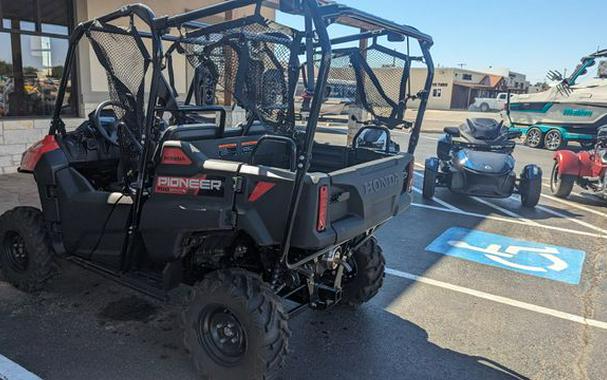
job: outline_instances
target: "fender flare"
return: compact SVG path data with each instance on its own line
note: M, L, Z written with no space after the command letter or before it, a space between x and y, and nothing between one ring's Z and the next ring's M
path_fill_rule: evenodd
M439 159L435 157L430 157L425 160L425 166L427 169L437 173L439 170Z
M529 164L524 167L521 176L522 179L529 180L537 179L541 181L542 175L542 169L538 166L534 164Z
M554 158L555 162L559 165L559 176L566 175L579 176L581 168L580 162L577 153L569 150L560 150L555 153Z

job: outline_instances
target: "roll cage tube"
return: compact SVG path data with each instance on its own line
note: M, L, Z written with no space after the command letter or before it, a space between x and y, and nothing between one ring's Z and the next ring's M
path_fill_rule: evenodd
M133 4L124 6L113 12L95 19L80 23L73 31L69 40L69 44L64 65L64 69L55 103L55 107L48 135L54 135L58 132L62 135L66 134L65 124L61 118L61 112L69 79L73 70L73 65L75 61L76 49L79 42L87 29L97 21L104 23L110 22L121 18L137 16L152 29L153 24L156 17L154 13L148 6L141 4Z
M362 24L369 29L361 33L334 38L330 41L332 46L344 43L357 41L371 38L375 40L379 37L394 34L412 38L418 41L423 57L414 57L393 51L387 53L403 59L408 66L403 74L408 76L408 78L403 77L401 82L404 87L406 81L410 86L410 70L412 61L423 61L428 69L423 89L418 93L419 104L417 116L412 129L407 152L413 155L417 146L424 116L434 76L435 70L430 50L433 44L432 37L408 25L400 25L393 22L344 5L329 3L325 0L319 0L323 5L319 7L318 11L328 24L335 23L360 28ZM310 39L306 39L306 44L302 44L301 51L307 55L306 71L313 73L314 49L321 46L321 42L314 42ZM296 14L301 11L301 7L296 6L306 0L296 0L286 1L282 0L280 9L286 12ZM306 74L307 82L307 90L313 93L314 83L314 75ZM373 48L384 52L389 50L374 42ZM404 116L404 105L399 105L398 113L399 117ZM285 7L283 3L288 3L290 7Z
M330 69L332 49L324 18L320 15L318 3L314 0L309 0L304 3L304 16L311 19L313 23L308 22L305 26L310 27L314 26L319 39L321 43L321 59L314 94L317 94L313 97L306 129L306 133L303 147L303 151L297 158L297 169L295 182L292 192L286 229L283 240L282 255L281 261L289 268L293 267L288 260L288 254L290 249L292 236L296 215L300 201L303 185L304 178L309 168L311 159L311 153L319 115L323 99L321 95L327 83ZM307 30L306 29L306 36L313 31ZM309 73L309 77L313 77L313 73Z

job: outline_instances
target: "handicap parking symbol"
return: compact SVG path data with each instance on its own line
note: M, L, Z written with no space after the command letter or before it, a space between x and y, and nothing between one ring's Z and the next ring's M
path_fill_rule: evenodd
M535 276L563 282L570 284L579 284L585 256L585 251L551 245L514 239L504 236L480 231L457 227L453 227L445 231L426 248L427 251L442 254Z

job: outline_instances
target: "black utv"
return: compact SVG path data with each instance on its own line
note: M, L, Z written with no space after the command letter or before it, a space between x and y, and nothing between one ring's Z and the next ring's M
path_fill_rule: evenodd
M144 5L132 5L79 25L73 32L49 134L24 153L20 171L34 174L43 210L20 206L0 216L0 261L4 277L20 289L36 292L53 275L56 261L64 258L153 296L165 298L170 290L181 285L191 286L191 301L183 314L185 342L200 377L221 379L270 378L283 365L288 348L288 319L308 307L319 311L340 303L357 305L370 300L382 286L385 260L374 234L378 228L409 206L414 154L432 77L431 38L413 28L404 26L337 4L320 4L316 0L280 1L279 10L304 17L307 30L301 32L261 17L262 1L233 0L171 17L157 17ZM363 145L340 146L315 143L314 138L322 96L313 96L306 125L296 126L294 95L300 74L306 71L308 93L323 94L335 58L347 63L337 72L356 78L357 102L375 117ZM109 100L101 104L76 131L67 132L60 114L74 63L77 45L85 36L108 76ZM402 122L409 95L406 91L412 60L429 66L425 89L415 95L420 101L407 152L396 152L387 130ZM184 55L194 74L186 97L182 102L175 87L173 55ZM196 21L251 4L255 10L252 16L207 26ZM416 39L423 56L413 57L383 47L381 40L406 43ZM326 27L333 22L356 27L356 34L331 40ZM332 49L339 44L371 39L364 49ZM394 65L388 70L365 59L379 56ZM246 121L233 125L228 115L242 109ZM388 82L401 84L387 91L382 87ZM308 64L300 65L299 56L306 54Z

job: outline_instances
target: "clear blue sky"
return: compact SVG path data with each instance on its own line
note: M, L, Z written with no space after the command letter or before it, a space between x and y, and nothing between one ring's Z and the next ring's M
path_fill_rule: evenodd
M432 36L435 42L432 52L436 64L443 66L454 66L463 62L470 69L480 69L490 67L508 67L512 70L526 74L531 82L544 81L546 72L551 69L573 69L581 57L596 50L597 46L607 49L607 0L512 0L508 1L486 0L427 1L419 0L339 0L340 2L397 22L413 26ZM293 18L278 15L278 22L293 23Z

